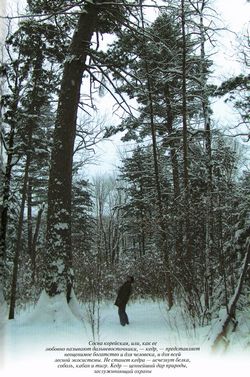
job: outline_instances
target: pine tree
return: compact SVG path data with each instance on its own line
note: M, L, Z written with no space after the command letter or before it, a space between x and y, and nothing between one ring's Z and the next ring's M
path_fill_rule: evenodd
M47 265L45 289L49 296L52 297L63 292L67 292L67 300L70 300L73 281L71 237L71 199L72 177L73 150L76 131L76 125L77 113L80 96L80 92L83 75L86 69L87 59L90 54L90 47L93 34L96 30L100 30L104 32L109 32L113 25L117 27L117 21L122 13L123 8L116 5L105 5L105 1L100 3L98 2L94 4L86 2L81 9L77 24L69 47L64 65L63 73L59 95L57 112L51 159L48 195L47 245ZM108 12L112 9L116 10L112 18ZM104 21L106 10L108 15L106 25Z
M44 79L42 69L43 63L43 59L41 46L38 42L38 45L33 47L36 57L32 62L31 84L30 92L27 87L27 97L22 102L24 109L27 101L27 106L26 110L29 118L25 120L26 114L23 121L25 125L24 130L25 137L23 140L25 152L24 151L25 158L25 162L23 183L21 200L20 213L18 222L16 246L15 250L12 282L11 291L10 309L9 318L12 319L14 318L18 272L23 225L25 206L27 195L29 198L31 194L30 180L30 170L32 162L32 149L34 145L33 139L36 127L38 127L38 120L41 115L42 107L47 99L47 94L44 90Z
M128 242L125 248L129 249L132 256L138 258L149 253L151 248L156 240L152 236L156 231L155 223L157 222L157 213L154 179L154 170L152 160L151 151L149 147L147 148L138 146L133 152L133 155L123 160L123 165L120 169L121 171L120 176L121 184L124 188L128 197L122 207L123 216L125 221L124 228Z

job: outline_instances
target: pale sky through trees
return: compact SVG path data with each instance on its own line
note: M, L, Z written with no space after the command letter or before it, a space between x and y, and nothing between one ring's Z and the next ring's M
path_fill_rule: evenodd
M241 67L237 61L236 50L237 40L249 21L250 5L246 0L214 0L215 8L218 14L218 28L228 28L218 33L215 37L216 41L212 58L214 61L213 73L211 79L214 82L219 83L223 80L229 79L230 75L239 74ZM132 149L132 145L127 147L120 140L120 135L115 135L117 136L110 138L114 141L106 141L101 145L96 148L101 157L100 166L89 166L88 170L90 174L102 173L106 171L111 173L119 158L119 150ZM214 122L227 127L235 112L231 106L226 104L220 99L213 104L213 109L216 114L214 117ZM108 94L101 102L105 108L105 112L113 122L120 122L117 116L112 117L112 112L113 100Z
M243 30L247 28L247 24L249 21L250 7L250 3L245 0L214 0L211 4L212 9L214 7L218 15L218 28L224 27L231 31L224 30L220 32L215 36L216 44L212 51L214 63L211 80L218 83L227 79L231 75L238 74L241 68L237 60L237 44ZM111 173L114 169L119 159L119 150L123 150L125 146L120 140L120 135L117 135L108 141L105 141L96 147L96 156L99 158L95 165L88 165L87 170L89 175L107 172ZM101 114L106 117L108 122L115 124L119 123L119 117L113 113L114 99L107 93L104 98L98 98L96 101L97 106L100 110ZM233 109L229 106L224 104L222 99L213 104L214 113L216 113L214 120L222 125L227 126L231 118L234 114ZM6 0L6 12L8 16L17 13L21 14L26 2L23 0ZM0 0L1 13L3 13L5 0ZM1 29L1 39L3 39L3 29ZM153 18L149 14L149 19ZM150 12L154 12L151 8Z

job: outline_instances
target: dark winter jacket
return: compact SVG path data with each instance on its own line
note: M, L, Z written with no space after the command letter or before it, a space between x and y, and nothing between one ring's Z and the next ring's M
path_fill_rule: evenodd
M117 297L115 303L116 306L122 306L126 305L128 301L131 294L132 290L131 282L127 281L119 288Z

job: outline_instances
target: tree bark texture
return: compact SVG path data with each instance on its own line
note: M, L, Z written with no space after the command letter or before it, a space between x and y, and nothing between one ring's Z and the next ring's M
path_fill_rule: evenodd
M69 54L66 58L61 85L56 119L49 180L48 199L47 236L47 265L45 289L51 297L61 292L67 291L68 300L73 281L71 239L71 202L73 150L76 130L76 123L81 84L92 36L96 28L97 20L97 10L96 6L92 4L87 4L83 12L79 16L78 23L73 36L69 50Z

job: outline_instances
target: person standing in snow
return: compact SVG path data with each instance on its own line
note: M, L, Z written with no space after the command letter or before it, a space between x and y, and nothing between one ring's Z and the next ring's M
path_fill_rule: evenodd
M125 310L126 310L126 306L132 291L132 283L134 282L134 278L132 276L128 276L126 281L118 290L118 294L115 303L116 306L118 306L118 313L120 320L120 324L123 326L128 325L129 323L128 317Z

